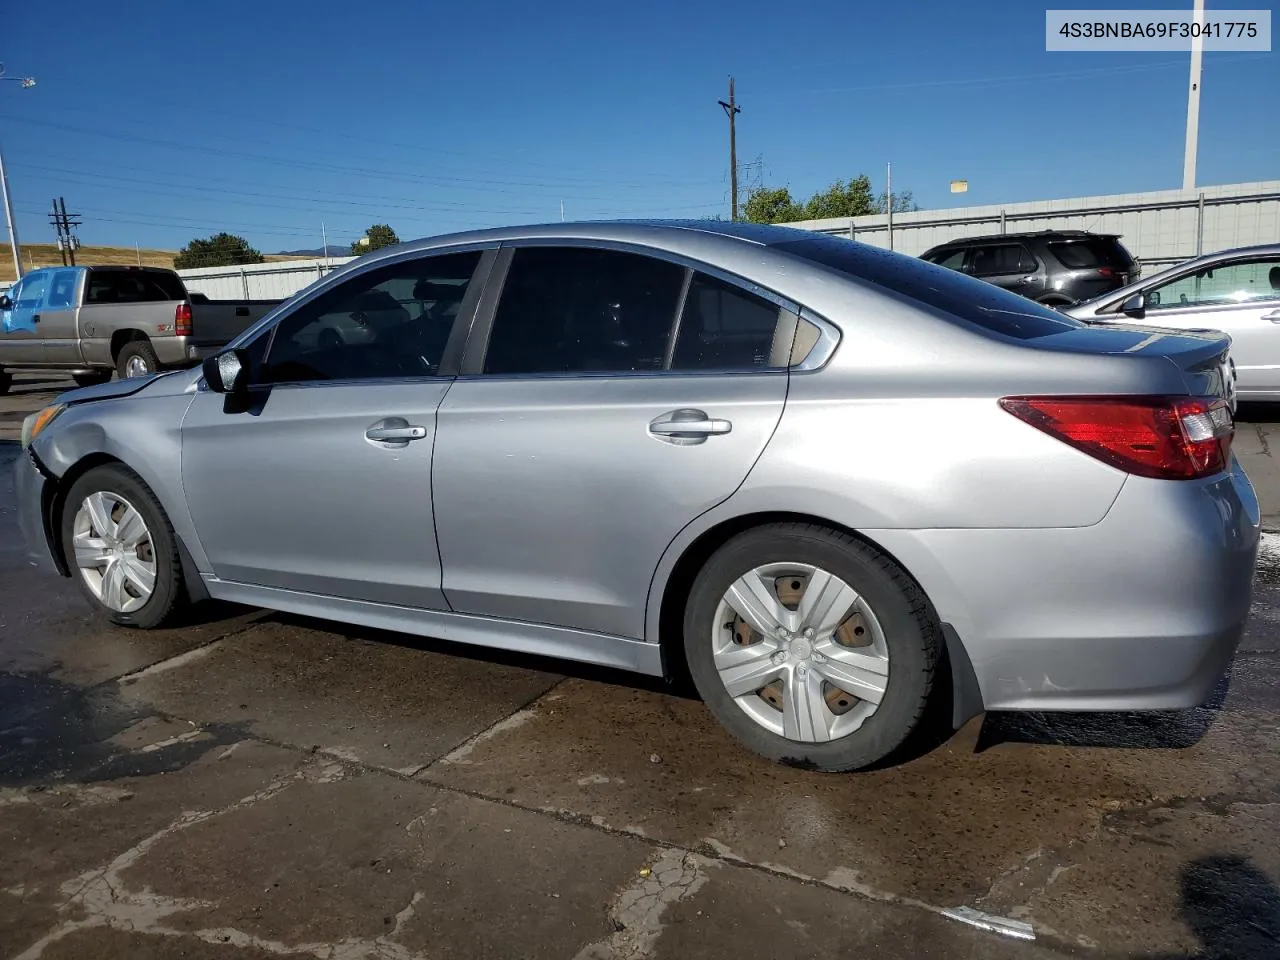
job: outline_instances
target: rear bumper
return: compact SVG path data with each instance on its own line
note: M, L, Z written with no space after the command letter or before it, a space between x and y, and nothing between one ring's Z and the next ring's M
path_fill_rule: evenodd
M1042 530L928 530L895 536L893 531L869 532L917 576L944 621L954 626L972 663L986 710L1136 710L1192 707L1206 701L1230 664L1249 615L1259 537L1259 508L1253 488L1235 460L1231 472L1207 481L1181 483L1129 478L1105 519L1090 527Z
M14 462L14 477L18 524L26 545L29 557L42 569L48 572L61 572L55 562L46 529L44 505L47 485L51 482L41 473L29 451L24 451Z
M163 366L191 366L216 352L217 348L213 345L197 342L187 336L175 336L173 337L157 337L151 341L159 363Z

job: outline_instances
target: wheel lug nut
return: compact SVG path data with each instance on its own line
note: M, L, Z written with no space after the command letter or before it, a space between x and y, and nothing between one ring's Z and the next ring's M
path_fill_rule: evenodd
M814 629L810 627L804 630L804 634L805 638L810 639L814 637L815 633Z
M775 653L773 659L775 663L779 664L784 663L787 659L787 653L780 651Z

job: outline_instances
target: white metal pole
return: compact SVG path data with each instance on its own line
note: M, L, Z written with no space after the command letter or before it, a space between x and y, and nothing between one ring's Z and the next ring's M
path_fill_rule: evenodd
M327 234L324 222L322 220L322 256L324 261L324 265L327 270L329 263L327 248Z
M891 173L891 163L887 163L886 184L887 231L888 247L892 252L893 249L893 199Z
M135 240L135 250L137 265L141 268L141 261L139 244Z
M17 229L12 209L7 179L7 175L5 171L2 151L0 151L0 192L3 196L3 201L9 235L11 250L15 271L15 282L22 277L23 273L21 261L21 255Z
M1203 48L1203 36L1198 33L1192 40L1192 46L1187 111L1186 136L1184 154L1183 189L1188 190L1194 189L1196 177L1199 107L1200 103ZM1204 22L1204 0L1194 0L1194 22L1201 27Z

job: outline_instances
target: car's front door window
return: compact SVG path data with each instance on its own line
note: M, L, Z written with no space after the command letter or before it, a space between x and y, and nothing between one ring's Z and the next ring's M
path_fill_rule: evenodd
M1145 294L1146 308L1153 311L1193 307L1218 307L1246 304L1256 301L1280 301L1280 256L1226 264L1212 268L1203 268L1148 290Z
M408 260L371 270L338 285L284 317L274 329L264 361L253 377L258 384L341 380L398 379L436 375L457 314L482 253L475 251Z

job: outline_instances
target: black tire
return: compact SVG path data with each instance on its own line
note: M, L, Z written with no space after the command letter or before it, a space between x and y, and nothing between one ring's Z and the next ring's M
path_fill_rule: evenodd
M125 344L118 355L116 365L118 375L122 380L129 377L128 369L130 360L139 359L146 365L146 375L158 372L160 367L157 357L151 344L145 340L134 340Z
M6 395L12 385L12 375L6 371L0 370L0 395Z
M120 465L109 464L91 469L73 483L64 502L59 525L64 553L72 567L72 576L93 607L114 624L142 629L152 629L170 624L187 601L176 536L160 504L145 483L131 471ZM96 597L75 565L73 534L75 516L85 498L98 490L114 493L126 499L141 515L150 534L156 568L155 586L148 601L135 611L124 613L113 610Z
M112 373L108 371L97 372L73 374L72 378L78 387L86 387L99 385L107 382L111 379Z
M826 772L848 771L873 765L899 748L920 723L929 700L942 646L942 633L919 586L887 556L854 537L815 524L779 523L754 528L730 539L710 559L696 577L686 607L683 628L684 648L691 676L703 700L725 728L749 749L773 761ZM890 659L886 692L877 709L854 731L832 742L810 743L787 739L760 725L735 703L723 684L713 662L712 635L717 608L728 587L743 574L759 566L776 562L798 562L820 567L841 578L868 602L882 628Z

